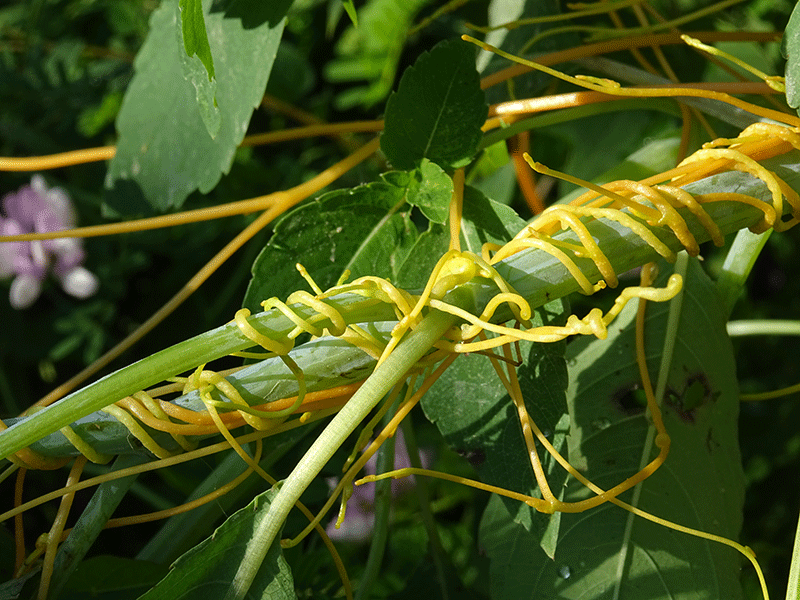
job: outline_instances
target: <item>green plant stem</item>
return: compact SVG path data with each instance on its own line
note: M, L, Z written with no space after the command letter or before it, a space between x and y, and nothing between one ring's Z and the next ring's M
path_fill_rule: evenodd
M730 315L756 260L771 234L772 230L757 235L747 230L741 230L737 234L723 264L722 271L717 283L717 288L724 305L726 319Z
M727 323L727 333L732 337L761 335L780 336L800 336L800 321L792 320L743 320L739 321L731 321Z
M370 549L364 571L355 596L355 600L368 600L373 586L379 576L388 538L389 518L391 510L392 492L392 479L383 479L374 483L374 523L371 533ZM376 473L383 473L395 469L396 443L395 437L391 436L379 448L376 461ZM397 409L398 404L396 401L394 405L384 416L382 422L384 426L388 425Z
M270 506L268 515L253 535L253 547L258 548L258 552L248 556L240 565L226 596L226 600L241 600L246 594L257 572L288 514L307 487L344 441L380 400L430 349L433 345L458 320L454 316L432 310L413 331L403 340L385 361L380 365L332 420L282 484Z
M244 336L235 323L230 323L170 347L117 371L70 395L0 433L0 455L4 458L71 423L131 394L203 364L253 346L253 342ZM330 304L342 313L347 323L392 320L396 318L393 310L389 305L348 293L329 300ZM252 315L248 320L257 330L274 339L280 339L294 328L294 324L279 312L272 311ZM307 307L294 307L305 318L315 313ZM328 327L330 323L321 320L317 326Z
M0 433L0 456L6 457L65 426L130 394L204 363L252 346L252 342L243 335L235 324L229 324L164 350L104 378ZM497 273L534 308L579 290L578 283L558 259L540 249L528 248L496 265ZM645 242L618 222L602 219L587 222L587 227L618 274L658 258L658 254ZM396 320L392 305L345 292L325 301L342 313L347 323L360 323ZM688 185L684 189L694 194L732 190L770 202L771 195L764 182L745 173L730 171ZM734 202L714 202L703 207L725 235L756 224L763 218L763 212L754 207ZM775 172L794 189L800 189L798 170L800 153L796 150L762 162L763 166ZM279 339L294 328L294 324L276 310L251 316L249 322L265 335ZM497 286L489 280L477 278L458 288L470 294L475 303L467 309L478 314L497 292ZM709 235L695 217L682 208L689 229L700 244L709 240ZM594 262L586 257L575 257L575 262L591 282L599 281L601 276ZM683 247L670 230L652 226L650 231L675 252ZM493 317L493 322L504 322L512 318L511 312L502 306ZM292 308L304 317L311 316L313 310L296 304ZM576 236L569 231L554 236L559 240L576 241ZM316 324L322 328L331 325L324 320Z

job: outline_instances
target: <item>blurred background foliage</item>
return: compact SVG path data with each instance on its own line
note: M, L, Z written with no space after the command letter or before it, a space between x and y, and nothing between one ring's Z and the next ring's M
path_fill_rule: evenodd
M0 10L0 155L20 158L116 143L115 121L133 71L133 59L147 36L149 17L159 4L154 0L32 0L4 3ZM100 293L84 302L66 296L52 280L32 308L15 312L6 301L8 284L0 282L0 413L13 416L108 349L147 318L253 218L242 216L143 233L87 239L87 267L101 278ZM467 32L465 22L486 25L490 17L519 6L524 13L560 10L557 2L468 1L438 17L439 3L428 0L372 0L356 3L359 25L355 28L339 0L297 0L292 6L267 91L271 100L255 111L248 132L274 131L299 124L276 101L291 104L319 120L334 122L380 118L386 98L406 66L437 42ZM745 471L749 480L743 542L755 548L776 598L783 594L800 498L800 397L796 394L783 400L743 404L740 431ZM598 177L649 141L674 135L680 124L675 110L603 114L531 132L531 153L538 161L587 179ZM208 194L193 193L184 205L187 210L256 196L297 185L340 158L363 137L348 135L238 149L229 174ZM219 271L170 318L116 364L128 363L229 320L241 303L254 258L271 233L264 230ZM800 231L771 236L735 309L733 319L796 318L800 315ZM455 485L433 482L433 510L442 524L442 541L464 580L479 594L485 585L486 565L474 546L477 523L487 498ZM799 338L756 338L734 339L742 392L767 391L800 382ZM413 498L403 497L396 510L387 567L376 591L380 596L423 589L431 573L418 560L428 546ZM104 200L104 162L44 172L48 185L65 188L76 204L80 226L109 222ZM782 31L794 4L788 0L752 0L700 19L685 30ZM487 151L469 177L489 196L514 206L525 219L532 216L515 184L507 153L495 146ZM201 464L142 478L134 494L147 509L167 505L193 488L208 467ZM300 597L318 597L337 588L326 553L321 547L301 547L288 551L305 553L294 574ZM682 81L730 80L731 74L692 57L684 47L671 46L664 51ZM779 44L729 43L721 46L769 73L783 73ZM418 418L420 444L433 446L437 469L470 475L469 463L445 448L430 425ZM512 94L553 93L560 88L541 77L491 92L492 102ZM387 167L378 157L350 172L335 185L342 188L373 180ZM650 3L668 19L711 4L705 0L659 0ZM544 39L533 53L579 44L582 34L572 31ZM30 181L30 173L1 173L0 196ZM344 547L346 565L364 563L364 546ZM703 250L710 273L718 269L725 252L709 248ZM106 533L97 552L124 554ZM577 300L573 309L578 313L608 297ZM733 127L710 119L717 135L736 135ZM572 190L560 182L548 193L549 202ZM603 16L580 19L576 24L610 26ZM759 597L752 572L744 572L752 597ZM695 149L708 137L698 126L692 139ZM45 507L39 518L43 530L54 511ZM612 58L633 65L629 52L619 52ZM326 496L327 488L319 482L309 495ZM511 33L525 43L531 34L522 28ZM8 533L0 534L0 549L9 547ZM492 58L485 73L505 65ZM135 535L148 539L147 526Z

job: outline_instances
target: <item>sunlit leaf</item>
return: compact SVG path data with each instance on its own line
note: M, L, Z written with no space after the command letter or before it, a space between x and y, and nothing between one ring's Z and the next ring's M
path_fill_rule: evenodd
M792 13L786 28L782 43L783 56L787 59L785 70L786 96L787 102L790 106L796 109L800 106L800 5L796 5Z
M210 45L216 61L216 100L220 110L220 126L215 138L211 137L199 110L195 87L184 77L183 59L186 55L180 40L178 3L174 1L163 3L152 15L150 33L134 63L136 74L127 90L117 122L120 138L106 178L107 202L116 210L125 214L135 209L135 201L142 198L155 209L161 211L179 206L194 189L204 193L213 189L230 167L237 147L245 135L252 111L261 100L282 33L288 1L248 4L246 12L237 4L207 14L205 21ZM194 58L199 68L204 69L198 59Z
M351 278L367 275L372 275L393 278L418 235L416 227L409 219L406 212L397 211L397 204L403 200L407 176L401 173L400 186L389 182L392 178L347 190L338 190L324 195L316 201L299 207L287 215L276 225L273 237L261 253L253 266L253 277L246 293L244 304L253 311L258 310L260 302L274 296L284 299L290 292L308 287L295 268L296 262L304 265L323 289L333 286L346 269L351 271Z
M436 164L424 158L419 168L412 172L409 183L407 201L411 204L419 207L422 212L430 221L442 224L446 222L453 189L452 179Z

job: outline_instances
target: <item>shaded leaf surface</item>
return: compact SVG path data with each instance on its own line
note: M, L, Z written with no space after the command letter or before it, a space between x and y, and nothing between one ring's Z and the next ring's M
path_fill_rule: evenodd
M66 597L96 597L102 594L129 592L137 590L141 593L144 589L154 585L167 574L167 567L150 562L112 556L96 556L83 561L69 580L65 592Z
M253 533L267 515L270 503L276 492L270 490L259 495L247 506L233 514L212 535L177 560L166 577L150 591L142 596L140 600L180 600L184 598L224 598L240 564L246 558ZM266 600L295 599L294 587L290 568L283 558L278 535L263 562L249 591L245 596L246 600L261 599Z
M197 90L184 76L183 56L187 58L180 38L178 2L174 0L162 4L152 15L150 33L134 63L136 73L125 96L117 122L120 138L106 178L107 202L122 213L130 213L133 201L128 195L143 197L150 206L160 211L181 206L186 197L195 190L209 192L230 168L236 148L244 137L253 110L261 100L282 33L287 1L251 5L247 15L237 14L235 4L226 11L207 12L205 21L211 50L216 60L216 101L219 107L220 121L216 136L212 138L198 108ZM200 96L213 103L214 94L206 90ZM199 58L194 58L197 67L205 71Z
M730 548L683 534L638 518L633 521L630 537L624 535L629 514L609 503L583 514L563 514L555 560L549 558L538 548L539 540L514 523L508 507L495 501L487 508L481 528L481 541L492 561L493 598L610 598L616 583L621 550L628 553L620 586L620 597L661 599L690 595L694 598L740 598L740 556ZM744 484L737 441L738 394L732 351L713 286L697 262L692 260L684 283L685 293L663 412L673 446L665 464L643 484L639 507L656 515L690 527L735 539L741 528ZM648 459L653 449L643 449L649 423L634 393L640 381L635 361L634 321L636 308L633 302L611 327L607 341L584 338L573 341L567 350L570 378L568 401L573 421L570 458L594 482L606 490L637 471L644 451ZM661 360L668 304L648 304L646 331L646 354L654 378ZM579 500L592 494L570 478L566 492L567 500ZM622 499L631 500L630 491Z
M423 55L404 73L397 90L387 101L384 133L381 139L381 149L395 167L401 169L414 169L424 157L445 169L466 166L475 153L482 137L481 127L486 119L488 110L474 61L475 52L472 46L459 40L442 42Z

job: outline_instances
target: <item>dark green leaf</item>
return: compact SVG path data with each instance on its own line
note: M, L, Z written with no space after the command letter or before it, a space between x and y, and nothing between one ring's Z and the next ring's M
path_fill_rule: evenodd
M411 205L418 206L422 212L430 221L442 224L446 222L453 191L452 179L435 163L431 162L427 159L423 159L419 168L413 171L409 182L407 200Z
M149 588L167 575L167 566L144 561L112 556L95 556L84 561L79 565L68 582L64 593L72 596L95 597L101 594L115 593L119 595L123 592L136 591L143 592L145 588Z
M333 286L346 269L351 271L351 278L369 275L393 278L418 234L416 228L405 213L397 211L397 206L404 198L407 174L391 175L381 181L351 189L330 192L316 201L299 207L287 215L276 225L273 237L253 264L253 276L245 297L244 306L257 311L261 301L275 296L284 298L297 289L308 289L294 266L299 262L305 266L322 289ZM392 184L395 179L402 185Z
M609 598L619 579L619 558L626 556L620 582L620 597L668 599L690 592L697 598L741 598L741 557L728 547L680 533L635 517L627 531L628 513L608 503L583 514L563 514L555 560L549 558L539 549L540 539L513 522L514 512L500 502L491 502L481 527L481 539L492 562L493 598L571 598L592 599ZM685 279L685 293L665 395L664 420L673 443L666 463L643 484L637 507L680 524L735 539L742 525L743 481L736 432L738 396L732 352L714 289L697 262L691 261ZM639 470L641 461L652 456L652 447L644 448L649 425L635 392L640 382L634 354L635 346L633 324L636 308L633 302L611 327L607 340L580 338L567 347L570 378L568 401L573 421L570 460L594 482L606 490ZM669 304L648 304L645 343L651 372L656 379L662 356ZM565 492L565 500L579 500L593 495L571 478ZM697 382L704 388L698 405ZM631 492L622 498L631 502Z
M134 63L136 74L127 91L117 122L120 138L107 177L108 200L119 212L129 212L131 199L122 197L126 192L144 198L156 211L179 207L190 193L197 189L204 193L214 188L221 177L231 166L235 150L243 138L253 110L261 100L282 33L287 1L253 4L246 15L235 13L236 3L225 11L216 11L206 15L208 39L216 61L216 100L219 106L220 122L216 138L211 137L198 108L196 89L184 76L183 57L187 58L178 34L178 3L174 0L162 4L152 15L150 33ZM198 59L193 58L199 68L203 68ZM206 93L203 97L214 99Z
M267 515L271 501L276 492L272 489L257 496L249 505L233 514L211 536L178 559L164 579L140 599L143 600L180 600L184 598L224 598L241 562L245 559L252 541L252 535ZM278 535L266 556L245 599L270 600L295 599L291 570L283 558Z
M783 54L787 60L785 70L786 98L788 104L792 107L796 109L800 106L800 3L794 9L788 22L783 39L782 46Z
M487 108L474 61L475 52L473 47L460 40L441 42L428 53L424 53L403 75L397 91L387 101L384 133L381 139L382 151L396 168L409 170L418 166L425 157L445 169L464 167L476 152L482 136L481 128L487 116Z

